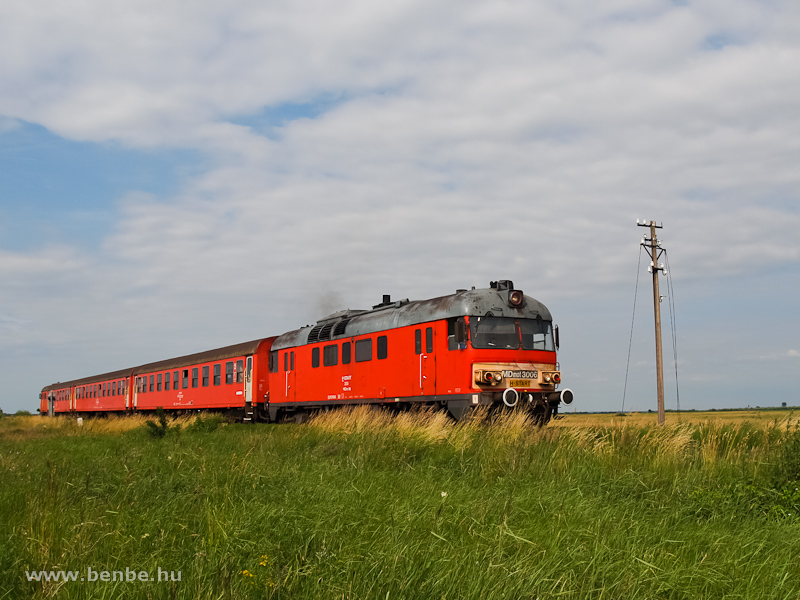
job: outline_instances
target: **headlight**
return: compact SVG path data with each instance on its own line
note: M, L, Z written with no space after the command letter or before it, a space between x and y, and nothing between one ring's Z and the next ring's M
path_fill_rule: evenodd
M475 371L475 381L477 384L488 385L495 385L502 381L503 377L501 372L491 371Z

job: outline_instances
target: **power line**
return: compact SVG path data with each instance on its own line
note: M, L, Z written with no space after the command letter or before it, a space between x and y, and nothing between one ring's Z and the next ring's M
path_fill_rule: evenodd
M626 370L621 412L624 412L627 386L630 362L635 316L636 303L638 291L639 275L641 261L642 245L640 244L639 249L640 249L638 262L636 272L636 282L634 296L632 319Z
M678 375L677 335L676 328L675 305L673 283L667 250L665 248L664 253L667 270L666 271L669 294L670 321L671 327L673 350L673 356L675 373L677 410L680 416L680 401Z

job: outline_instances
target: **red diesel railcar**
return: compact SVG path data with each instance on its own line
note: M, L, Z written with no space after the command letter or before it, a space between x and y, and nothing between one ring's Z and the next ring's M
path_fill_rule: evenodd
M363 403L400 405L416 403L445 405L454 418L459 419L472 408L525 405L544 423L556 414L560 403L570 404L574 394L568 389L557 391L561 378L556 355L558 336L549 311L543 304L515 289L511 281L497 281L487 289L458 290L455 294L423 301L390 301L389 297L369 311L340 311L310 326L279 336L272 344L268 409L270 420L295 415L299 421L311 410L338 405Z
M169 410L221 410L242 416L245 421L303 419L309 412L334 406L362 403L406 407L416 404L444 406L458 420L474 407L527 407L539 421L546 422L558 412L559 403L571 404L574 394L568 389L557 391L562 378L557 360L558 329L553 327L550 310L506 281L491 282L489 289L459 290L454 294L423 301L391 301L388 296L370 310L348 310L335 313L310 326L277 336L45 387L40 396L42 414L152 411L159 407Z

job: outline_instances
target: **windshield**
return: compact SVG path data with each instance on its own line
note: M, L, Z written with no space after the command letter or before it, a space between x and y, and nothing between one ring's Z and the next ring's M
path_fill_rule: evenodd
M475 317L470 320L471 340L473 348L484 349L488 348L503 349L520 349L520 344L523 350L535 350L554 351L551 321L494 317Z

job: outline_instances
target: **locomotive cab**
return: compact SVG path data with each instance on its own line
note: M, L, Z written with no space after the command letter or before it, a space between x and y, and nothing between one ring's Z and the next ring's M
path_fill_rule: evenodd
M551 321L540 316L536 317L503 315L499 316L474 316L469 318L469 333L471 349L481 358L472 363L472 376L473 388L481 393L481 404L502 405L512 408L520 403L527 404L539 418L545 421L557 412L559 402L572 403L572 391L566 390L560 394L555 390L561 382L561 374L556 357L556 338ZM509 290L507 296L509 306L523 306L525 296L520 293L514 296L515 290Z

